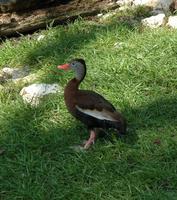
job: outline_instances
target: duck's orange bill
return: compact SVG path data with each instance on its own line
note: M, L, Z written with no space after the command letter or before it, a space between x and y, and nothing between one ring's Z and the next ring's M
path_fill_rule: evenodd
M57 67L58 69L67 70L70 68L69 64L64 64L62 65L61 65Z

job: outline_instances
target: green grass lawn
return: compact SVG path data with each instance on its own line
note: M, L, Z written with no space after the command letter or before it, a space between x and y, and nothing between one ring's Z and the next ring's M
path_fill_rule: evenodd
M29 65L32 71L40 75L38 82L53 83L57 82L63 87L74 74L57 71L56 66L76 57L85 59L88 66L87 75L80 88L97 91L114 104L126 116L128 123L128 133L125 139L117 140L113 137L113 142L102 139L98 140L92 149L84 152L76 152L70 147L79 144L89 136L84 126L67 112L63 97L59 92L43 99L39 107L33 108L24 104L19 94L22 86L11 83L7 83L0 94L0 149L5 151L0 157L0 199L5 200L71 200L119 200L177 200L177 45L177 31L164 28L152 30L142 28L138 22L133 24L127 17L119 19L115 17L112 21L105 23L99 23L80 20L67 26L51 28L38 34L46 35L42 41L36 41L37 34L22 37L18 40L7 40L0 45L0 67L7 65L14 67ZM120 43L116 49L114 43Z

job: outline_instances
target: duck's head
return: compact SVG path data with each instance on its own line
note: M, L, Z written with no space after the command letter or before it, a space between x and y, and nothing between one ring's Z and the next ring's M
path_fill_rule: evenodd
M68 63L61 65L58 66L58 69L67 70L71 69L72 70L75 72L75 77L78 81L82 81L84 78L86 74L86 65L84 60L82 59L74 59L72 60Z

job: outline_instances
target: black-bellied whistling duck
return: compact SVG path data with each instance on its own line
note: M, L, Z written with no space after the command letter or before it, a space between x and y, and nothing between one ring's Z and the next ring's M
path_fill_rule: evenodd
M112 104L99 94L92 91L86 90L80 90L79 87L80 84L83 80L86 74L86 65L84 59L75 59L68 63L58 66L59 69L65 70L72 69L75 73L75 78L69 81L65 88L64 95L66 105L69 111L74 117L78 119L86 125L90 133L90 137L84 146L84 149L87 149L95 142L96 138L97 129L103 128L101 129L113 128L117 130L119 134L126 134L126 121L122 115L117 111Z

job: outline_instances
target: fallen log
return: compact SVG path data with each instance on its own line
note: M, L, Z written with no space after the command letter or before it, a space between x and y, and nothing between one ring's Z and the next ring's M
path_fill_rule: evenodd
M72 0L74 1L70 1L66 4L64 4L56 5L51 7L33 10L30 11L20 12L4 13L0 14L0 36L10 36L19 34L23 34L32 31L34 31L41 28L45 28L46 26L52 22L54 25L68 22L68 20L73 20L77 18L79 16L83 17L96 15L98 13L108 10L118 8L118 6L115 2L111 2L111 4L109 0L93 0L89 2L89 3L83 0Z

